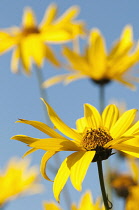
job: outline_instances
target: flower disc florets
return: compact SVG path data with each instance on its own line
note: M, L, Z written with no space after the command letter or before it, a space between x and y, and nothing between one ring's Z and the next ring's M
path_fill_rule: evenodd
M96 153L92 161L95 162L95 161L104 160L108 158L111 155L112 149L104 148L104 145L113 139L110 135L106 130L101 128L95 129L90 128L88 129L87 129L84 136L83 137L82 144L84 148L88 151L92 151L95 150L96 152Z

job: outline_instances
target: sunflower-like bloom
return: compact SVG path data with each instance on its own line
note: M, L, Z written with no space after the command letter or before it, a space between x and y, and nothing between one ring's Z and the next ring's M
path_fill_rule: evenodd
M137 79L127 75L127 73L130 69L132 67L136 64L139 58L138 45L135 50L131 52L134 44L132 36L132 27L128 25L124 29L120 38L113 46L108 54L105 45L105 41L100 31L96 29L91 30L89 37L89 42L84 51L83 54L78 53L71 49L67 47L63 47L63 54L67 59L69 63L68 68L72 73L62 75L53 77L49 79L43 83L43 87L49 87L54 84L64 81L66 85L67 84L75 80L83 78L89 78L98 84L106 84L112 80L118 81L119 82L132 88L134 88L133 81L136 81Z
M9 162L5 170L4 171L0 171L0 184L1 188L0 199L0 207L4 205L11 200L15 199L19 196L29 194L40 193L42 190L42 185L39 184L38 179L38 169L37 171L35 167L28 168L29 164L29 160L27 159L22 159L12 158Z
M79 11L78 7L74 6L68 9L61 17L57 18L57 7L54 3L47 8L44 18L38 26L36 21L35 16L31 8L26 8L23 16L21 28L17 27L13 27L6 30L0 30L0 53L4 53L8 50L14 47L12 58L11 67L15 74L18 70L18 64L20 60L24 68L26 74L30 74L30 72L32 61L40 68L42 66L44 58L46 58L53 64L57 66L60 65L53 52L49 46L44 42L59 43L70 41L79 36L84 34L84 26L83 22L74 20Z
M32 149L27 152L26 155L38 149L41 149L47 151L42 158L41 165L41 172L44 178L50 180L45 171L48 160L54 155L60 151L75 151L65 159L61 165L54 180L53 190L56 200L59 200L59 195L61 191L65 185L69 177L70 177L73 186L78 190L82 190L82 183L87 172L89 166L92 162L104 160L112 155L112 148L129 154L139 158L139 138L137 138L139 133L139 121L135 124L131 126L136 114L137 109L134 109L127 111L120 117L118 115L118 108L114 105L109 105L103 110L102 117L96 108L89 104L84 104L84 117L77 120L76 123L76 129L71 128L63 122L52 108L47 102L43 100L47 108L49 116L55 128L65 135L65 136L58 133L53 129L49 127L45 124L41 122L33 121L26 120L22 119L16 122L28 124L47 134L50 138L43 139L33 138L28 136L22 135L16 135L11 138L28 144ZM71 138L69 139L64 136Z

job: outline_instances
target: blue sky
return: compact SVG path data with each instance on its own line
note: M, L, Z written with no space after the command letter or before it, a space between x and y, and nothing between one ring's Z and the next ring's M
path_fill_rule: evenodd
M21 73L17 75L12 74L10 69L11 51L0 57L0 70L1 74L0 81L0 131L1 135L0 146L0 167L4 167L7 162L11 157L16 156L21 157L27 149L26 145L19 142L10 140L10 137L16 134L20 134L29 135L38 138L45 138L45 135L27 125L13 123L19 118L31 120L45 121L36 75L34 70L30 78ZM61 14L72 5L78 5L81 10L78 18L86 21L88 30L89 29L96 27L100 29L106 40L108 50L112 44L120 35L125 25L130 24L133 26L134 38L137 42L139 38L139 2L136 0L131 1L123 0L114 1L108 0L105 1L101 0L72 1L58 0L54 2L59 6L59 14ZM87 79L83 79L65 86L61 84L52 87L47 90L48 101L62 119L71 127L75 127L75 120L78 118L83 116L83 103L89 103L99 108L99 99L98 95L99 91L97 86L93 84ZM7 28L15 25L20 26L24 7L30 6L34 10L39 24L47 7L53 1L47 0L26 0L22 1L12 0L1 0L0 5L0 28ZM5 209L10 210L21 209L19 210L30 209L37 210L42 209L42 201L47 200L53 200L52 187L52 183L42 179L42 183L46 186L46 191L40 195L36 195L19 199L10 203ZM137 91L133 91L117 83L113 82L106 87L106 104L108 104L111 99L124 100L127 104L127 108L139 108L139 101L138 97L139 93L139 83L137 86ZM83 184L83 192L90 188L93 192L94 197L100 195L96 166L95 162L90 167ZM63 69L59 70L54 68L51 64L46 62L42 70L45 79L56 74L65 72ZM39 151L31 155L32 165L39 165L43 152ZM74 190L70 182L68 184L73 201L77 202L82 193ZM61 204L63 209L67 209L65 205L63 193L61 195ZM60 156L61 162L67 153L65 153ZM58 54L59 47L54 48ZM139 73L139 67L136 67L137 72ZM55 176L48 171L49 175Z

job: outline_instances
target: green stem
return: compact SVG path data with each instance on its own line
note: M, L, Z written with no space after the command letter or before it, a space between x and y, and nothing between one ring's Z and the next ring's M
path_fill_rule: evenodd
M100 108L100 112L101 114L103 110L105 105L105 98L104 89L105 85L103 84L101 84L99 85L100 89L99 87L100 91L99 98Z
M109 207L108 201L109 203L108 198L109 197L107 197L104 183L103 172L102 165L102 161L97 161L98 171L100 184L102 195L105 208L107 210L111 209L111 207Z

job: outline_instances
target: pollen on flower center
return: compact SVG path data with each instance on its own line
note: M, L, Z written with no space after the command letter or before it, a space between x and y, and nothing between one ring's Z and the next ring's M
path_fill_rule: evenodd
M105 130L101 128L95 129L89 128L91 129L87 129L84 136L83 135L82 145L87 151L96 150L97 152L97 148L103 147L106 143L112 140L113 140L113 139L106 130Z

